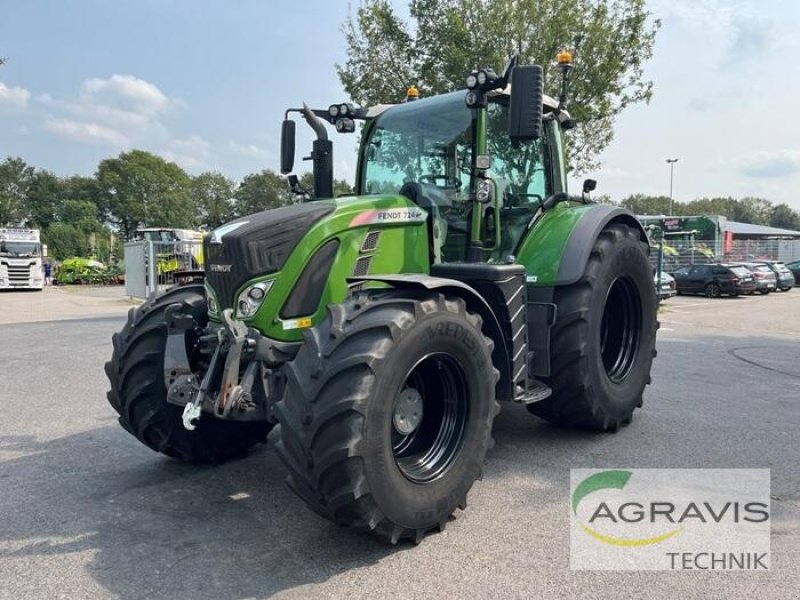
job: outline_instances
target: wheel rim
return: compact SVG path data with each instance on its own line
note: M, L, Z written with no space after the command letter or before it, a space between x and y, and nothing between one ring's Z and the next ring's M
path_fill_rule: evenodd
M629 277L619 277L611 285L606 300L601 327L601 355L607 376L613 383L621 383L631 371L636 360L642 325L642 300L635 284Z
M718 296L719 294L719 287L715 284L710 284L708 287L708 296L713 298Z
M469 413L469 400L464 372L454 357L445 353L434 353L425 356L412 367L407 374L400 392L395 399L392 411L392 451L395 462L405 477L414 483L425 484L440 478L453 464L460 451L464 437Z

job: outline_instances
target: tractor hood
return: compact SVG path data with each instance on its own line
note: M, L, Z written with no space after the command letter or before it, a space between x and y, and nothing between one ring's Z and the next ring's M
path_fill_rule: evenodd
M375 274L428 273L430 264L429 213L404 196L389 194L320 200L254 214L223 225L206 236L204 245L207 286L214 295L216 307L209 312L211 320L218 320L220 311L231 308L234 316L272 340L290 342L302 340L304 328L318 324L327 316L327 305L340 303L365 284L351 279ZM237 300L246 287L262 283L268 291L254 314L240 316Z
M336 205L334 201L320 201L311 203L299 204L260 212L235 220L216 229L204 238L205 270L207 281L217 292L221 308L231 308L235 291L251 278L281 270L290 254L312 226L324 217L334 211Z

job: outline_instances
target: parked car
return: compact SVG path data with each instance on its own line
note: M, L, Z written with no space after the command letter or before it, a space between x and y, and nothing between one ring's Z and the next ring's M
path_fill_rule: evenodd
M764 264L773 271L777 279L776 285L778 289L785 292L791 290L795 283L795 277L791 270L781 261L764 261Z
M658 299L661 302L671 297L676 295L676 283L674 278L670 274L665 271L662 271L660 281L656 272L654 275L654 282Z
M753 274L745 267L738 265L712 264L698 264L679 268L671 274L676 279L676 288L677 294L704 294L708 297L715 298L725 294L732 296L751 293L756 289Z
M796 285L800 285L800 260L794 261L786 264L786 267L791 271L794 276Z
M756 286L756 290L764 296L777 289L777 277L770 267L763 263L756 263L749 262L741 264L752 272Z

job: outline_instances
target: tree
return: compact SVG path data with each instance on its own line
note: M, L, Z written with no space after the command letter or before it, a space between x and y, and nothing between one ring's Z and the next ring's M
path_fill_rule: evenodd
M26 199L34 171L33 167L28 166L22 158L15 158L9 157L0 164L0 226L9 225L19 225L26 217Z
M57 207L59 203L60 183L55 174L49 171L37 169L33 171L27 191L25 205L25 215L26 225L32 228L45 229L55 220Z
M337 180L335 179L333 183L333 194L334 198L341 196L353 195L354 191L353 187L345 180ZM299 182L301 187L308 192L313 195L314 185L314 176L312 172L306 172L300 177Z
M612 141L614 120L627 106L651 99L652 82L644 78L644 65L651 56L660 22L651 18L643 0L596 0L592 2L571 3L554 0L409 0L411 24L406 22L395 13L388 0L364 0L354 15L343 26L349 56L344 65L337 65L337 71L346 91L354 101L366 105L400 101L410 83L416 84L424 95L442 93L462 88L467 74L476 67L490 66L500 70L511 54L518 53L522 64L541 64L544 68L547 91L559 90L559 73L552 65L557 52L564 47L576 51L575 69L571 76L570 112L579 125L571 132L568 140L571 162L578 171L597 165L596 156Z
M97 219L96 209L96 205L90 201L82 200L66 200L59 205L57 215L59 222L65 223L73 226L79 231L86 235L102 231L103 227L102 223Z
M105 204L96 178L75 175L60 179L60 192L59 194L61 201L73 200L91 202L95 207L96 216L98 221L105 222L108 220L109 207Z
M792 209L784 202L773 207L770 216L769 225L775 227L798 231L800 228L800 214Z
M770 216L772 209L772 203L762 198L746 197L732 202L726 217L734 221L753 224L766 225L769 223Z
M51 225L46 231L43 236L43 240L48 246L48 253L57 260L63 260L76 256L80 257L87 256L90 249L88 243L87 237L71 224L58 222Z
M176 164L144 151L135 150L120 154L118 158L104 160L99 164L96 176L100 192L101 202L109 207L111 221L117 224L124 239L129 239L138 227L161 227L190 228L195 226L196 217L191 198L191 181L188 175Z
M620 205L638 215L666 215L670 213L671 204L673 204L672 210L676 214L682 214L681 210L681 203L677 202L671 202L670 198L665 196L647 196L643 194L635 194L625 198L620 201Z
M255 174L247 175L239 185L235 193L235 216L242 216L291 204L292 200L287 183L279 174L267 169Z
M199 224L209 229L213 229L230 220L233 215L233 202L235 183L218 172L205 172L192 179L192 200L198 213Z

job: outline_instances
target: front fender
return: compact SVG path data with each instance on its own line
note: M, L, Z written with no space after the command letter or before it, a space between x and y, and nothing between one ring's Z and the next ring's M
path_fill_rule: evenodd
M495 367L499 369L501 376L498 384L497 395L500 400L511 400L513 390L510 384L512 377L510 370L511 360L501 326L496 314L484 297L475 289L463 281L447 278L421 274L376 275L360 277L351 277L347 281L358 282L379 282L397 289L410 289L436 291L447 293L460 297L465 301L468 310L480 315L483 321L483 331L494 343L493 360Z

